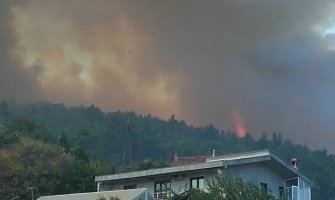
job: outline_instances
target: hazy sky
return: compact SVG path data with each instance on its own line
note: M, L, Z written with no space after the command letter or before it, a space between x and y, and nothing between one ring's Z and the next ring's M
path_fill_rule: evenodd
M21 101L28 102L43 100L54 102L63 102L67 105L95 104L105 111L132 110L140 114L150 113L167 120L174 113L178 119L183 119L194 125L203 125L211 123L220 129L235 131L235 123L245 123L239 130L247 130L257 137L263 133L279 132L301 144L307 144L314 148L325 148L334 153L335 125L335 2L319 0L247 0L168 0L119 1L105 0L0 0L0 99L7 99L12 96Z

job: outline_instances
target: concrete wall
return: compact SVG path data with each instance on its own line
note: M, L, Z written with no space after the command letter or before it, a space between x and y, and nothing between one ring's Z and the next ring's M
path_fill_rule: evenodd
M228 166L227 171L235 176L241 177L245 182L253 182L257 185L259 186L261 182L268 184L268 188L273 195L278 196L279 196L279 186L284 187L284 178L280 176L280 175L270 168L263 164L259 163L255 164L252 164L235 166L230 168Z
M139 188L147 188L150 193L154 195L154 192L155 182L160 181L166 180L170 180L171 184L171 189L175 192L179 193L185 191L185 189L188 189L190 182L190 178L202 176L204 176L205 181L205 185L208 185L207 184L206 180L211 181L217 174L217 169L211 169L204 171L204 170L193 172L185 172L173 174L164 175L152 177L141 178L131 179L114 182L110 181L111 182L104 182L100 184L100 191L120 190L121 188L122 190L125 185L129 185L136 184L138 189Z
M262 163L258 163L252 164L237 165L230 167L205 170L201 170L190 172L184 172L173 174L164 175L152 177L131 179L114 182L103 182L100 186L100 191L117 190L123 189L123 185L129 185L136 184L138 188L147 188L150 193L154 195L154 185L155 181L170 180L171 182L171 189L176 193L182 192L189 187L190 182L190 178L204 176L205 184L204 182L205 187L218 175L225 172L228 172L235 176L241 177L244 181L249 182L249 181L253 182L258 185L262 182L268 184L268 188L272 193L273 195L278 196L279 192L279 186L284 186L284 179L277 173L269 167Z

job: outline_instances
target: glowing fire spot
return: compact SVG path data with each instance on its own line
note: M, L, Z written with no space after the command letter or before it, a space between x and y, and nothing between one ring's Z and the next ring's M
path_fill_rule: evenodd
M247 133L246 129L244 125L244 121L242 117L239 112L234 111L233 113L232 111L232 113L234 120L236 132L238 136L238 137L242 138L245 137L246 133Z

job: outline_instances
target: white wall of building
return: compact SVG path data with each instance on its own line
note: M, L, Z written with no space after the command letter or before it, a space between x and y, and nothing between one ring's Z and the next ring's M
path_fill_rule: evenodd
M257 185L259 186L261 182L267 184L269 190L273 195L278 196L279 196L279 186L284 187L284 178L279 175L279 174L269 167L263 164L259 163L255 163L255 164L242 165L238 165L231 168L227 167L227 171L235 176L241 177L245 182L253 182Z
M262 182L267 184L269 189L273 195L278 196L279 194L279 186L284 186L284 179L276 172L268 166L263 163L252 163L254 164L233 165L235 166L225 168L213 169L202 170L190 172L182 172L174 174L164 175L146 178L141 178L131 179L114 182L104 182L100 187L101 191L112 190L118 190L123 189L124 185L129 185L136 184L136 188L147 188L150 193L154 194L155 181L170 180L171 182L171 189L176 193L182 192L189 187L190 182L190 178L195 177L199 177L203 176L205 181L204 185L206 187L208 183L215 179L219 174L227 172L235 176L241 177L244 181L249 182L249 181L253 182L258 185Z

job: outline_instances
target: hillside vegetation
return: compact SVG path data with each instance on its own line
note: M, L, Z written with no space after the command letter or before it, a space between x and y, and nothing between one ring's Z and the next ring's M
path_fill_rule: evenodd
M277 133L265 134L259 139L254 139L249 133L243 138L238 138L233 132L219 131L212 125L201 127L195 127L177 119L173 116L168 120L163 120L150 115L137 115L132 112L115 112L105 113L95 106L66 107L62 104L53 104L46 102L41 102L34 104L19 104L12 101L2 101L0 105L0 199L8 200L17 196L23 199L28 199L30 194L27 188L32 186L36 187L35 192L36 196L77 192L87 192L95 190L94 176L122 171L124 144L124 136L128 125L131 129L130 134L133 170L166 166L176 153L182 156L208 155L210 150L214 148L218 154L222 154L263 149L269 149L283 160L288 161L293 157L297 157L301 160L299 169L313 181L312 198L325 200L335 198L335 156L330 154L325 150L312 150L306 146L294 144L291 140Z

